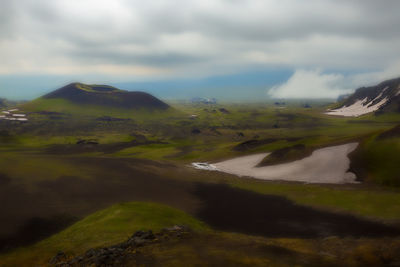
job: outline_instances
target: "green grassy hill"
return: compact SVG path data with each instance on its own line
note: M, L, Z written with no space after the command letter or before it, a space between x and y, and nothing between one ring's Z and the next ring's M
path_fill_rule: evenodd
M53 112L85 116L102 116L106 115L124 118L143 116L147 114L158 115L167 115L176 111L167 104L153 96L143 92L135 92L122 90L106 85L88 85L80 83L73 83L68 85L27 103L22 105L21 109L28 112Z
M352 157L352 171L356 172L358 177L365 181L387 186L391 186L400 187L400 156L399 158L400 150L400 125L398 125L389 130L372 135L361 143L360 147L355 152Z
M15 250L0 256L0 266L54 266L50 261L59 251L63 251L68 257L74 257L80 255L89 249L102 248L125 241L136 231L150 229L157 232L162 228L179 224L188 226L195 232L180 238L170 238L156 241L150 245L145 245L129 251L131 258L127 258L133 266L145 266L136 262L137 259L155 266L303 266L382 266L386 263L398 263L400 244L396 238L339 238L335 236L322 239L277 238L267 238L236 233L215 231L181 211L160 204L137 202L118 204L92 214L61 232L32 246Z
M34 263L42 265L47 263L47 261L59 251L63 251L68 254L75 255L82 253L91 248L107 246L123 241L130 237L135 231L142 230L149 230L158 231L166 227L170 227L176 225L185 225L196 231L209 229L206 225L183 212L160 204L140 202L130 202L128 203L117 204L108 208L94 213L81 220L64 230L30 247L18 249L10 253L0 256L1 266L30 266Z
M103 85L88 85L80 83L73 83L52 92L42 97L44 99L64 99L76 104L85 105L94 105L107 106L121 108L127 108L140 109L142 108L151 110L156 109L167 109L169 106L165 103L151 95L143 92L136 92L120 90L111 86Z

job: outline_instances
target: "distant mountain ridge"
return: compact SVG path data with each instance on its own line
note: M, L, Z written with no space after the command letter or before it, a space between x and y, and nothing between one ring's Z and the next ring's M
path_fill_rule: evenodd
M8 106L8 101L6 99L2 98L0 98L0 108L4 108Z
M11 101L5 98L0 98L0 108L5 108L12 107L20 103L22 103L22 101L19 102L15 101Z
M326 114L332 115L357 117L366 114L373 112L400 112L400 78L383 81L377 85L368 87L362 87L358 89L351 95L343 99L338 108L328 111Z
M72 83L43 96L42 99L64 99L76 104L87 105L94 105L134 109L168 109L169 105L155 97L145 92L119 90L121 89L106 85L89 85L81 83Z

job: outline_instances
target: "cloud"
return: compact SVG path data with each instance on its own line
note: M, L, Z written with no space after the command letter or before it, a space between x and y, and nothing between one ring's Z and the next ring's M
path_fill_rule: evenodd
M0 74L5 73L51 74L51 69L63 70L67 73L86 74L99 74L99 66L106 65L112 70L123 68L132 72L124 71L123 76L144 76L153 78L159 75L179 76L192 75L209 75L215 72L226 73L256 66L263 67L280 67L292 69L336 69L342 71L381 71L400 59L400 17L398 13L400 1L388 0L383 3L373 0L310 0L305 2L296 0L247 0L239 1L217 0L168 0L143 1L135 0L83 0L79 1L61 0L0 0L0 49L1 53ZM135 69L150 69L158 71L136 73Z
M286 83L272 88L268 91L268 95L274 98L307 98L311 99L328 98L335 98L342 94L349 93L352 89L346 89L344 86L346 78L342 75L336 74L325 74L318 70L304 70L300 69L295 71L295 72Z
M400 77L400 60L389 65L388 67L378 71L368 71L361 73L349 74L345 75L336 73L325 73L318 69L309 70L303 69L296 70L290 78L284 83L273 87L267 90L267 95L274 98L312 98L316 99L321 98L336 98L340 95L354 92L358 88L366 86L372 86L386 80Z
M353 75L351 80L351 84L355 86L367 86L374 85L381 82L382 81L394 78L396 78L400 77L400 61L399 61L391 63L388 67L387 67L381 70L357 74Z

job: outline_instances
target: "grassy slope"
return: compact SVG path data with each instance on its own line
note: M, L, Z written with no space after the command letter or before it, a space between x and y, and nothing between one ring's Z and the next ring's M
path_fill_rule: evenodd
M80 83L77 83L76 86L79 89L89 92L99 92L93 89L93 87L95 87L99 86L103 88L107 88L114 92L117 91L123 91L121 90L111 86L105 85L88 85Z
M376 134L363 143L360 149L361 162L367 173L366 181L388 186L393 186L400 187L400 137L396 137L384 139L379 139Z
M160 169L154 170L165 176L174 179L190 180L202 182L225 182L244 189L266 194L273 194L285 196L297 203L312 206L353 213L364 216L385 220L400 220L400 192L397 190L390 190L385 188L381 188L371 185L367 187L358 185L346 186L331 186L311 185L262 181L251 179L244 179L215 172L203 172L192 169L187 169L183 166L177 169L166 170ZM36 153L28 154L12 152L2 152L3 157L0 158L0 164L1 172L6 174L12 178L13 183L17 184L21 183L30 188L39 181L52 180L57 178L66 174L86 179L90 179L91 175L98 172L107 171L102 169L93 169L89 165L73 166L69 160L60 156L56 157ZM162 159L162 156L168 155L176 152L172 146L168 145L164 148L160 147L165 145L151 145L149 146L140 146L140 149L135 149L136 152L141 152L141 155L153 159Z
M278 141L244 153L252 153L262 151L269 151L298 143L303 143L307 145L321 145L339 141L344 141L378 133L390 128L399 121L399 114L388 114L378 117L371 115L364 116L360 118L349 118L331 117L320 114L320 110L308 110L292 108L279 112L279 117L275 109L256 108L255 110L235 106L226 108L232 113L226 114L205 112L202 107L183 109L186 114L199 114L199 118L195 120L185 119L189 126L181 126L180 121L175 119L160 120L160 127L167 125L173 133L177 132L190 131L194 126L202 129L202 134L195 136L185 134L181 136L161 136L167 138L170 144L148 145L128 148L108 156L119 157L139 157L173 161L180 164L190 162L194 160L217 160L223 158L232 157L240 154L231 150L234 145L251 138L256 134L263 138L284 136L289 137L303 137L297 142ZM314 185L272 183L260 181L237 179L230 177L213 174L205 175L196 171L195 177L186 176L181 179L191 179L205 181L224 181L241 188L267 194L276 194L286 196L298 203L318 207L353 213L374 218L388 220L400 220L400 195L398 191L382 189L375 187L339 186L335 187ZM397 158L399 139L379 141L372 139L366 145L370 160L376 163L371 170L372 177L376 181L391 174L397 174L398 161L389 161ZM51 169L61 173L73 171L73 167L64 163L62 158L56 158L52 159L45 156L26 154L26 159L18 157L25 154L18 152L6 152L13 156L13 162L21 162L11 166L10 172L22 172L26 174L27 169L17 169L27 159L32 160L30 172L40 171L35 166L51 165ZM75 137L54 136L49 138L23 136L20 145L16 145L18 149L33 146L39 149L45 145L53 143L66 143L75 142ZM114 142L129 138L128 134L103 133L93 132L84 138L100 137L106 142ZM96 107L89 111L78 106L68 106L68 110L73 110L75 116L88 111L91 116L103 116L105 111ZM204 129L210 126L217 126L222 135L207 134ZM109 110L105 113L111 116L128 116L125 111L117 110ZM180 149L188 146L192 149L187 153L179 154ZM294 113L299 115L291 120L281 114L289 115ZM245 134L245 138L238 138L236 134L239 130ZM272 127L277 120L282 127L277 129ZM6 158L2 158L1 163L7 168ZM262 114L258 116L250 115L255 111ZM44 253L44 246L37 251ZM321 120L313 126L313 120ZM61 112L65 103L60 103ZM47 103L41 103L43 109ZM262 125L254 129L253 125ZM52 247L53 242L46 245ZM233 125L238 128L228 128ZM35 257L32 252L30 257ZM55 255L51 252L49 256Z
M165 206L148 203L131 202L131 203L119 204L93 214L80 221L63 231L35 245L17 250L0 256L1 266L28 266L37 265L44 266L48 265L48 260L61 250L71 256L79 254L91 248L111 245L126 240L134 231L142 229L151 229L157 231L166 226L177 224L186 224L196 231L193 237L181 240L155 244L137 249L138 255L143 259L147 259L161 266L199 266L212 265L219 266L223 265L236 266L336 266L340 265L353 266L379 266L384 263L399 260L400 244L398 240L389 238L381 239L358 239L348 238L342 239L334 237L327 239L315 239L305 240L293 238L269 238L257 237L240 234L211 231L202 223L181 212Z
M111 245L125 240L131 236L135 231L142 230L149 230L158 231L165 227L170 227L177 224L186 225L197 231L206 230L208 229L206 225L181 211L162 205L153 203L133 202L114 205L104 210L99 211L74 224L61 232L34 245L26 248L21 248L7 254L0 256L0 262L5 266L31 266L33 262L40 264L44 264L60 250L66 253L75 255L82 253L91 248Z
M51 99L39 98L37 99L22 105L20 108L25 111L30 112L46 111L63 113L82 116L83 117L94 117L109 116L119 118L131 118L143 120L151 119L152 120L162 119L171 116L177 116L182 114L176 110L172 108L168 110L156 111L150 111L143 109L131 109L108 107L93 105L83 105L75 104L67 100L63 99L56 99L58 98Z
M168 144L145 145L127 148L108 156L119 157L139 157L151 159L174 161L179 164L200 161L218 160L242 154L232 151L232 147L242 141L247 140L257 133L261 138L276 137L302 137L301 140L293 142L279 141L244 152L245 154L275 150L290 145L301 143L311 146L325 145L335 142L349 140L381 132L392 127L399 121L399 114L387 114L379 116L367 115L360 118L345 118L322 115L320 110L293 108L279 110L279 114L300 114L289 122L295 125L291 128L280 128L240 129L218 128L222 135L215 135L204 133L196 136L192 135L185 135L181 138L168 139ZM284 195L299 203L310 205L317 205L384 219L400 219L399 212L399 197L398 193L385 190L367 188L351 189L295 184L290 185L259 182L251 182L247 181L235 184L240 187L263 193L272 193ZM260 120L270 123L283 116L277 116L276 109L263 107L225 106L231 114L213 113L204 111L205 106L179 106L187 114L199 114L198 119L194 120L185 119L191 124L186 127L179 127L176 120L162 120L161 124L170 125L182 132L187 128L198 127L202 129L211 125L222 127L231 125L258 124ZM373 138L364 145L368 160L375 164L368 164L370 171L370 181L390 185L386 180L391 177L398 175L399 157L399 139L391 139L378 141ZM74 143L76 137L63 138L59 137L53 137L46 140L42 140L25 138L22 145L27 147L33 139L38 147L50 143ZM101 143L116 142L121 138L128 139L128 135L109 133L104 133L100 135ZM323 119L316 125L308 129L301 126L313 120L309 118ZM246 136L240 139L235 135L238 131L242 131ZM26 157L33 160L42 160L37 156ZM93 137L89 135L85 138L95 137L99 138L99 134L95 132ZM262 114L255 117L250 114L256 112ZM18 165L9 165L18 171ZM188 152L179 153L189 146ZM14 155L16 161L19 157ZM204 177L198 179L204 181ZM34 164L40 165L40 162Z
M322 209L328 209L340 212L345 212L367 217L372 219L376 219L386 221L400 221L400 192L393 190L362 187L330 186L295 184L275 183L252 180L243 181L242 179L231 183L232 186L265 194L281 195L287 197L297 203Z
M286 197L296 203L317 208L339 212L349 213L379 221L388 222L400 222L400 189L389 187L381 187L373 184L365 185L323 185L283 182L264 181L255 179L241 178L231 175L217 172L203 171L188 168L184 171L175 172L171 171L163 171L164 176L171 178L189 180L197 182L224 183L243 189L252 191L263 194L270 194Z

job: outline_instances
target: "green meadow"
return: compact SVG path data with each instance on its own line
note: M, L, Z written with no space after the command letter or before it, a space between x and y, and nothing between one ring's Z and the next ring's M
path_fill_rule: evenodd
M77 105L61 99L38 99L19 107L28 115L29 123L22 124L0 123L0 174L9 188L16 188L15 196L8 196L13 202L19 196L30 194L34 197L42 192L52 192L46 204L40 203L47 211L40 216L47 216L64 209L76 217L75 223L58 232L53 233L35 242L3 252L0 259L4 266L29 266L33 261L46 266L49 259L61 250L71 255L77 255L91 248L111 245L125 240L137 230L150 229L154 231L177 224L188 225L198 233L200 239L223 240L220 247L212 246L204 253L243 264L244 258L231 256L234 250L238 254L244 245L254 246L258 242L281 247L295 252L290 258L305 257L309 260L331 264L334 260L307 253L321 240L285 239L263 239L259 241L248 235L215 230L195 216L202 205L192 192L197 183L222 184L263 195L280 196L298 205L339 214L345 214L387 224L398 224L400 220L400 184L399 169L400 137L395 135L388 138L378 137L394 128L400 120L400 114L367 115L357 118L343 118L324 115L324 107L305 108L297 104L290 104L283 108L268 104L221 104L215 105L180 103L169 103L173 108L163 112L150 112ZM345 185L316 185L297 183L259 181L220 173L195 170L188 165L193 161L215 162L239 156L272 151L300 144L312 149L355 141L360 143L353 157L364 167L358 170L361 180L359 184ZM195 253L191 243L188 250L176 244L170 248L156 247L146 252L162 259L166 253ZM278 259L272 254L266 255L261 253L249 257L248 264L259 266ZM102 186L113 193L94 206L91 201L98 201L107 191ZM343 246L350 246L354 241L338 238ZM91 199L79 208L79 201L88 195ZM131 184L131 174L143 180ZM327 250L334 254L332 241L322 241L329 243ZM81 140L92 141L97 144L78 144ZM246 147L241 144L251 140L255 145ZM84 184L84 189L74 186L76 182ZM155 194L147 195L147 191L154 187ZM229 248L228 243L235 243L239 248ZM385 243L380 239L374 239L379 246ZM136 189L131 192L123 190L131 187ZM362 258L370 252L361 251ZM377 248L366 241L370 245L369 251ZM281 266L291 266L290 260ZM30 213L26 211L23 216L28 217ZM173 188L187 188L180 191ZM160 196L165 188L165 196ZM119 195L118 190L125 191Z

